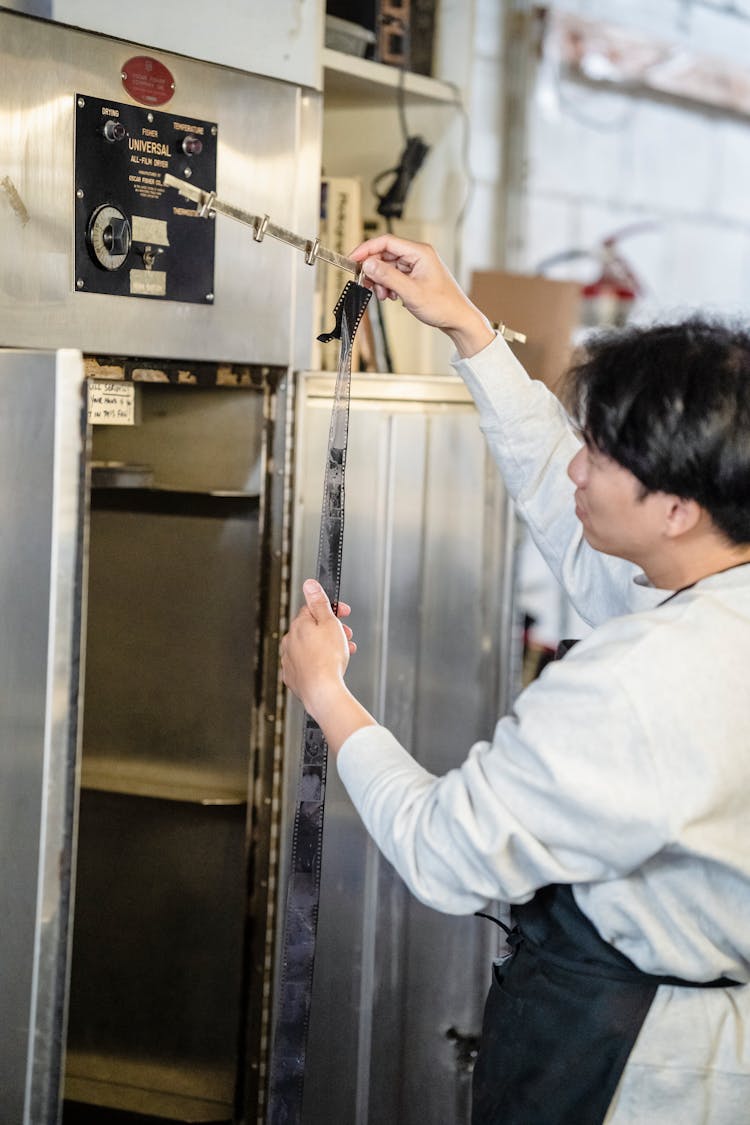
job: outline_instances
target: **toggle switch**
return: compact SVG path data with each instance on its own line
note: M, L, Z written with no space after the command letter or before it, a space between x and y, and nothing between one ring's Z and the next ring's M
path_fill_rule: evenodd
M127 131L125 126L122 122L110 119L106 121L103 127L103 135L108 142L115 143L124 140L127 135Z

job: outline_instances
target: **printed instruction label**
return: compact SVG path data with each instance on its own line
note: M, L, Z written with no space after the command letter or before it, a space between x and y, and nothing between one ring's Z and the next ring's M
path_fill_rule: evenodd
M128 382L110 382L90 380L88 384L88 420L89 424L135 425L135 384Z

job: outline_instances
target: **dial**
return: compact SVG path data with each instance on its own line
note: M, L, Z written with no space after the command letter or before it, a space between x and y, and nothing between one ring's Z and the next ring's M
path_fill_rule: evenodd
M103 268L109 271L117 270L123 265L129 253L131 242L131 228L127 217L115 205L105 204L97 208L90 217L87 232L87 241L94 260Z

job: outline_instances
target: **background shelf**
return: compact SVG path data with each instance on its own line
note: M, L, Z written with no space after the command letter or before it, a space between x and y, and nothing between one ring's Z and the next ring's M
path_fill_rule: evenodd
M390 66L325 48L323 52L324 80L324 93L327 106L341 102L351 103L361 101L369 105L391 102L399 85L403 80L405 95L412 101L457 104L460 100L458 92L452 84L411 72L402 73L398 67Z

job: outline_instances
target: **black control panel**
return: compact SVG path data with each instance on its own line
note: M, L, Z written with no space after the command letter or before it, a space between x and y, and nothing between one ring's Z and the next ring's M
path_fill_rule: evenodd
M216 189L217 126L213 123L79 94L76 98L75 183L75 289L80 292L208 304L213 302L215 223L213 217L201 218L195 206L163 183L165 172L194 183L209 192Z

